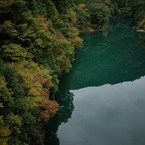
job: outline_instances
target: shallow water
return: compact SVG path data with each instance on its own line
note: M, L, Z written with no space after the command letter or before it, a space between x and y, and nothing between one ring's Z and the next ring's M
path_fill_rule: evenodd
M142 36L131 29L132 25L131 21L125 20L115 20L110 25L111 29L107 32L101 32L87 33L83 34L84 42L83 48L77 52L76 60L74 62L71 71L63 76L60 83L60 89L56 97L57 101L59 102L61 107L57 114L46 124L47 135L46 136L45 145L111 145L145 145L145 47L142 40L145 36Z

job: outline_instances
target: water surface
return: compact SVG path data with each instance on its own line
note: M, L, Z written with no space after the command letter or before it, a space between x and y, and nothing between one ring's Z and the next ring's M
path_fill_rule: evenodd
M76 61L74 61L71 71L63 76L60 83L60 89L56 97L57 101L59 102L61 107L57 114L46 125L46 130L47 132L45 145L145 145L145 52L144 41L140 38L144 38L143 34L140 35L131 29L131 21L123 20L115 21L110 24L111 29L107 32L101 32L87 33L83 34L84 42L83 48L77 52Z

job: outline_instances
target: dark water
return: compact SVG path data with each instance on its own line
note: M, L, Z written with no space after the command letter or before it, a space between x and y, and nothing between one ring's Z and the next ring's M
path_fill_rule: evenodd
M60 90L57 95L56 98L61 107L57 114L46 125L47 136L46 136L45 145L145 145L145 51L144 34L139 34L131 29L131 21L123 20L115 21L110 24L111 29L107 32L101 32L87 33L83 34L84 42L84 46L77 54L76 59L70 72L62 77L60 84Z

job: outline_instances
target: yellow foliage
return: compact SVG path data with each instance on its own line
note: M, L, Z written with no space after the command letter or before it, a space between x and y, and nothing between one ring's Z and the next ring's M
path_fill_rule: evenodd
M4 126L6 127L1 127L0 130L0 137L5 137L10 135L11 134L10 130L8 126Z
M83 9L87 6L83 3L81 4L80 4L77 6L81 9Z
M39 107L38 103L42 98L44 94L42 92L44 88L48 90L48 94L51 87L52 86L51 77L48 72L48 70L47 70L42 67L38 66L39 65L33 62L29 62L25 61L21 63L14 63L12 64L16 69L22 80L22 85L25 90L26 94L25 99L31 107Z
M79 37L75 37L72 41L73 41L73 43L77 44L75 43L79 44L77 43L82 43L83 40Z
M145 17L138 22L138 27L136 28L141 29L145 30Z
M7 45L3 45L2 47L4 50L4 57L7 58L11 59L13 61L20 61L24 59L27 55L27 52L23 49L25 48L20 47L22 46L17 44L11 43Z
M111 0L105 0L104 3L109 6L111 5Z
M7 123L8 121L10 125L13 125L14 124L20 127L22 126L22 117L19 116L12 113L10 113L10 114L6 116Z
M1 108L5 107L2 105L4 104L0 102L0 108Z
M4 116L0 115L0 138L3 138L8 137L11 133L10 128L9 130L9 126L4 123L3 117Z
M38 15L37 18L38 24L39 24L45 28L46 30L51 27L52 27L52 22L49 20L50 21L46 20L46 18L42 15Z
M75 12L71 9L69 9L67 13L71 22L71 23L75 24L77 20L77 17Z
M33 97L29 96L25 96L24 100L27 102L31 109L32 108L39 107L38 103L41 101L41 96L37 96Z

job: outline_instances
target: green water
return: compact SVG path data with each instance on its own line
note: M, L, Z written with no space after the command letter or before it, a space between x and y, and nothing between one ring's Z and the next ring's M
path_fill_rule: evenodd
M60 84L60 89L56 97L57 100L60 104L60 109L56 115L46 124L46 133L45 145L145 145L145 53L144 34L139 34L132 30L132 25L131 21L123 20L115 20L110 25L110 30L107 32L101 32L87 33L83 34L84 44L82 49L77 52L76 59L70 72L62 77Z

